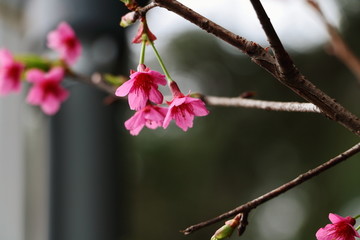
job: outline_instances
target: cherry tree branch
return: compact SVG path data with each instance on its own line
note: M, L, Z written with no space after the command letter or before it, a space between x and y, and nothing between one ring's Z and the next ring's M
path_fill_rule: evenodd
M240 213L247 213L262 204L297 186L303 183L325 171L346 160L360 151L360 143L358 143L346 151L313 169L310 170L300 175L294 179L269 192L242 205L234 209L220 215L214 218L191 226L181 231L186 235L190 234L200 229L236 215Z
M266 50L257 44L247 40L239 36L220 26L189 8L175 0L152 0L161 7L165 8L175 13L198 26L208 32L236 47L246 54L258 65L265 69L283 84L303 98L319 107L322 113L329 118L339 123L357 135L360 135L360 119L318 88L303 76L294 65L292 60L283 47L266 13L259 0L251 0L265 32L274 51L276 59Z
M90 77L77 73L68 69L67 72L67 76L77 81L93 86L97 88L114 96L115 98L115 92L117 88L117 87L111 85L105 82L103 77L102 74L98 73L95 73Z
M327 30L330 37L331 48L332 46L331 53L333 54L341 60L353 73L357 78L358 82L360 82L360 59L356 56L353 53L347 45L337 30L327 19L321 9L317 1L313 0L307 0L308 3L316 10L327 29Z
M321 113L320 109L315 105L311 103L286 102L267 101L261 100L248 99L240 97L232 98L223 97L209 96L204 97L205 102L209 105L217 106L236 107L251 108L258 109L275 111L298 112L306 112Z
M147 12L151 9L158 6L157 5L157 4L153 2L152 2L147 5L143 7L139 7L133 12L135 13L132 20L134 21L132 22L134 22L140 18L146 15Z

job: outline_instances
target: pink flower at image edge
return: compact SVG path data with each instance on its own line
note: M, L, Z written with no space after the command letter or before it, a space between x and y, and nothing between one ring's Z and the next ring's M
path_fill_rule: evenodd
M10 93L11 92L19 92L21 88L21 75L25 67L22 63L15 61L13 56L9 50L5 49L0 49L0 95L6 95Z
M205 104L201 99L193 98L188 96L178 95L170 102L169 109L167 114L164 120L163 127L167 128L173 118L176 124L184 131L188 131L186 130L193 127L193 121L195 116L205 116L209 114L209 112L206 108Z
M134 72L130 75L130 79L121 85L116 91L115 95L122 97L128 95L128 99L129 105L131 110L140 110L144 108L147 104L149 100L156 104L161 104L163 101L163 96L158 89L158 85L166 85L166 81L165 76L158 72L151 70L142 64L138 66L138 71Z
M29 82L33 84L27 96L27 103L34 105L39 105L44 113L51 115L55 114L60 108L60 104L68 98L69 92L60 85L64 77L64 71L61 67L57 67L52 69L47 73L37 69L33 69L28 71L26 77Z
M160 107L153 105L149 104L151 105L148 105L144 108L138 111L129 119L124 124L127 130L130 130L130 134L135 136L139 134L139 133L143 128L145 126L151 129L155 129L158 127L162 126L167 110L166 108Z
M355 230L354 226L355 222L355 219L349 216L347 217L342 217L336 214L330 213L329 218L332 223L331 224L327 224L324 228L320 228L317 232L315 237L319 240L355 240L355 237L360 237L359 233Z
M50 32L47 37L47 46L55 51L59 52L61 58L68 64L74 64L75 62L81 54L82 50L81 44L76 35L74 31L69 24L65 22L61 22L56 29Z

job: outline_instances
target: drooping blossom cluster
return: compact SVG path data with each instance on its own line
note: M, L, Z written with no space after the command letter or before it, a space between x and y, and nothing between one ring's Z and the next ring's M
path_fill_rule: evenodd
M354 226L356 221L355 219L349 216L345 217L340 216L336 214L330 213L329 215L329 219L332 223L331 224L327 224L324 228L321 228L317 231L316 236L317 240L355 240L355 237L360 238L360 237L359 233L355 230Z
M127 95L130 109L138 111L124 123L126 128L133 135L138 135L144 126L153 129L160 127L167 128L169 125L172 119L174 119L176 124L183 130L185 131L193 126L194 116L205 116L209 113L202 100L185 95L180 91L177 85L174 81L171 82L170 87L174 98L168 103L169 107L167 108L159 106L158 105L162 104L164 98L162 94L158 89L158 85L166 85L166 80L165 76L158 72L150 69L142 64L138 66L138 71L131 71L130 79L118 88L115 94L122 97Z
M81 54L82 50L81 44L70 25L65 22L61 22L56 29L50 32L47 37L47 46L52 49L58 52L62 61L62 64L52 64L50 61L46 69L42 69L34 68L23 59L17 60L8 49L0 49L0 95L6 95L12 92L19 92L21 88L21 81L23 76L31 85L26 100L29 104L39 106L45 114L50 115L57 113L60 108L61 103L67 99L70 93L60 85L69 66L75 63Z

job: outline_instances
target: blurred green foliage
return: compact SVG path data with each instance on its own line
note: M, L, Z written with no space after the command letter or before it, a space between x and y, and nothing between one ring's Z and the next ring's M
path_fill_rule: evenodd
M133 150L129 154L131 210L132 235L128 239L209 239L212 235L223 223L212 226L186 237L177 232L188 226L218 215L263 194L337 155L356 143L358 138L341 126L318 114L306 113L284 113L238 108L210 107L211 115L195 119L194 128L185 133L173 125L167 130L144 130L138 137L129 137L127 147ZM358 188L358 174L360 167L359 155L316 178L261 206L251 212L248 229L241 238L249 240L262 239L291 239L296 240L315 239L315 232L328 222L327 216L329 212L347 215L355 215L360 213L359 204L352 204L360 199ZM183 33L167 47L165 58L171 71L183 73L177 80L182 87L195 82L202 89L191 89L207 95L230 96L237 96L246 91L255 91L257 99L284 101L304 101L288 89L234 48L225 46L213 37L200 31ZM347 68L336 58L327 54L322 46L310 52L291 53L299 69L315 84L356 114L360 116L359 101L359 83ZM343 1L343 22L341 31L352 49L359 57L360 1ZM231 239L238 239L235 233ZM181 76L191 77L184 80Z

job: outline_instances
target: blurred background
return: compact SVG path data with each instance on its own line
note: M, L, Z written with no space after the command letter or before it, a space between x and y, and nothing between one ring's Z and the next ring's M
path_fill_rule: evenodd
M133 137L124 129L123 122L134 113L128 109L126 100L109 105L104 104L105 93L67 78L64 84L71 92L71 97L63 104L60 112L53 117L44 116L39 109L25 104L26 86L21 95L11 95L0 99L0 240L72 240L209 239L222 222L185 237L178 231L188 226L218 215L261 195L344 151L357 142L357 137L339 125L317 114L295 113L281 113L239 108L209 107L211 115L196 119L193 128L185 132L173 125L166 130L143 130L139 136ZM83 43L84 54L74 68L79 72L88 75L96 71L127 75L130 68L135 69L140 46L129 44L136 30L136 25L125 30L118 26L121 16L127 11L120 1L71 0L0 0L0 45L16 53L36 53L54 57L46 47L46 34L64 19L72 25ZM303 101L283 86L236 49L223 43L165 9L154 9L148 13L148 25L158 38L156 44L170 72L179 84L183 92L200 92L207 95L234 97L246 91L254 91L258 99L281 101ZM360 156L356 156L339 166L263 205L251 212L248 227L241 239L294 239L315 239L315 231L328 223L327 214L333 212L342 215L360 215L358 183ZM353 112L359 116L359 82L339 60L327 52L328 36L316 13L302 0L262 0L278 33L300 69L310 80ZM266 39L248 1L182 0L183 3L240 35L267 47ZM329 20L336 25L355 54L359 56L360 1L356 0L321 0L320 4ZM147 66L160 70L149 48L146 60Z

